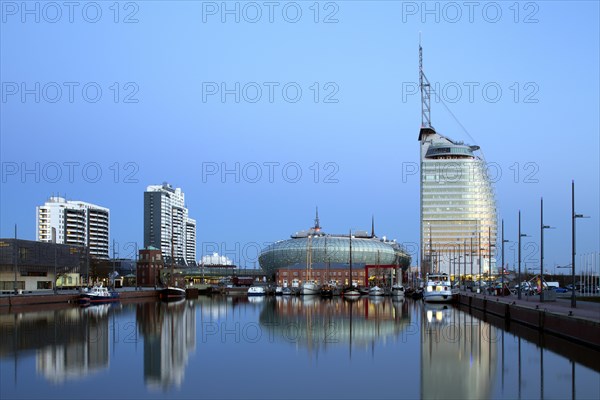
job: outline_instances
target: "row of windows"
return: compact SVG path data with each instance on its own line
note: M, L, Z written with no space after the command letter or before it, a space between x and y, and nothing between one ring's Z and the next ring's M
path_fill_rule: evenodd
M476 193L466 193L462 190L451 195L447 194L442 195L437 193L431 194L428 191L428 194L423 194L421 198L424 201L434 200L438 201L455 200L459 200L461 199L466 201L473 200L479 200L481 197Z
M494 192L490 189L485 187L481 187L477 188L469 186L452 188L450 187L428 186L423 185L422 190L422 196L430 195L434 195L442 196L445 198L455 196L455 198L459 198L463 195L468 194L475 198L480 199L485 199L490 198L490 195Z
M349 271L340 272L342 271L332 271L328 273L324 271L323 276L328 276L332 277L339 276L337 277L345 276L349 276ZM290 275L297 276L303 276L303 277L307 275L306 271L300 273L297 271L293 271ZM357 272L353 271L351 276L363 276L365 275L363 271ZM309 274L313 276L321 277L321 271L317 271ZM282 272L278 272L281 276L285 277L289 276L287 271Z

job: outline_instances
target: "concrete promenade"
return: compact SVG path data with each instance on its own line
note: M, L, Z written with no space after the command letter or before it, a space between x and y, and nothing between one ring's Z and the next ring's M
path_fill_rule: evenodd
M459 301L462 305L513 321L547 332L600 349L600 303L587 302L577 297L576 308L571 308L569 299L560 298L551 302L541 302L539 296L524 296L519 300L516 295L502 296L478 294L462 291Z
M504 303L514 304L524 308L541 309L547 312L562 315L570 315L595 321L600 323L600 302L585 301L585 296L578 296L576 299L576 308L571 308L571 298L559 297L556 301L546 302L540 302L540 296L528 296L522 295L520 301L516 295L501 296L478 294L466 291L461 291L461 296L471 296L483 298Z

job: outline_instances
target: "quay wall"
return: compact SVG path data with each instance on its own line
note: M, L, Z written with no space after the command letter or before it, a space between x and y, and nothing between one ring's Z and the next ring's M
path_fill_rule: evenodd
M459 299L460 304L472 310L478 310L484 313L500 317L506 320L516 322L537 330L549 333L590 346L600 349L600 322L585 318L555 312L547 308L537 308L501 301L497 298L493 297L479 297L467 294L460 294Z
M69 294L46 294L40 295L36 294L28 295L27 294L19 295L4 296L0 297L0 307L30 306L66 303L77 303L79 297L79 293L71 293ZM139 291L125 291L119 292L121 301L123 300L150 298L157 299L159 296L159 290L141 290Z

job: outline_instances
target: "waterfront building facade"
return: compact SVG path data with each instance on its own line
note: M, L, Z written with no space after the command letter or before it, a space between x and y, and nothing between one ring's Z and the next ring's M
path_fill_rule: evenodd
M107 259L109 255L109 209L104 207L81 201L71 201L61 197L53 196L43 205L36 208L36 241L50 242L76 246L83 246L89 248L90 256L99 259Z
M161 250L164 259L179 265L196 266L196 221L188 216L188 210L185 204L185 196L180 188L174 188L166 182L161 185L149 185L144 195L144 247L152 246ZM174 260L170 261L172 256Z
M364 231L356 231L352 233L352 237L348 234L329 234L322 231L317 214L314 227L306 231L300 231L291 235L291 239L278 241L269 245L262 250L258 259L261 268L268 274L275 274L277 270L290 269L290 271L312 269L343 271L350 270L350 246L352 246L352 262L353 272L357 272L367 265L380 265L393 266L405 270L410 264L411 258L407 251L397 242L377 237L372 226L371 233ZM310 279L317 279L311 275ZM352 275L356 277L361 275Z
M46 242L6 238L0 240L0 292L9 292L15 290L30 291L48 289L53 289L55 283L59 277L59 285L73 287L81 285L80 276L87 274L89 262L89 258L85 247Z
M159 278L160 270L164 267L164 263L161 250L151 246L147 248L139 250L139 257L137 263L137 286L148 287L157 286L161 284Z
M481 154L479 146L469 145L462 142L453 140L437 132L430 123L430 87L422 67L422 51L420 47L420 77L422 104L422 123L418 139L420 143L420 213L421 273L436 272L461 275L493 272L495 260L494 255L497 231L497 220L494 190L488 176L486 163Z
M305 267L292 267L277 269L275 276L275 281L279 286L286 287L292 287L296 284L299 285L308 280L315 281L320 285L333 282L340 286L350 285L350 272L348 267L326 267L320 266L318 267L313 267L309 277L309 273ZM358 269L353 268L352 275L352 282L359 286L366 285L366 274L364 268Z

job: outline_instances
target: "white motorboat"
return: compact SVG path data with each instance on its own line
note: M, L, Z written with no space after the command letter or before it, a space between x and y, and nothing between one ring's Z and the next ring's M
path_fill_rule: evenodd
M247 293L249 297L250 296L262 296L266 295L266 290L264 286L263 286L254 285L249 288Z
M371 287L368 292L369 296L383 296L384 294L384 289L376 285L376 286Z
M426 285L422 295L425 302L452 302L456 300L459 292L458 288L453 288L448 274L427 274Z

